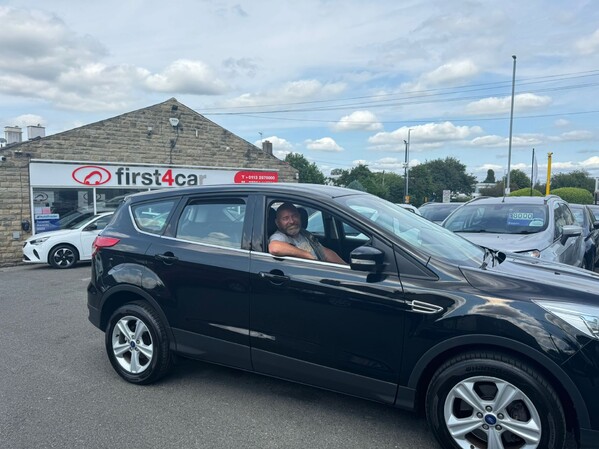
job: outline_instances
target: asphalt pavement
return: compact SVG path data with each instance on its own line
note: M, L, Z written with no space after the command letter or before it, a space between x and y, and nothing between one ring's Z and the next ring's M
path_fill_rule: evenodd
M87 264L68 270L57 270L44 266L22 266L0 269L0 449L64 448L92 449L101 448L149 449L226 448L272 448L299 449L352 448L439 449L423 418L388 406L241 371L189 360L182 361L170 376L154 385L137 386L126 383L113 370L105 354L103 333L91 325L87 320L86 290L91 267Z

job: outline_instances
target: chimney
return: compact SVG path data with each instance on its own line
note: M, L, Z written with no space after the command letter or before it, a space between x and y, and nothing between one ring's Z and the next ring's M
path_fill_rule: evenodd
M27 129L28 139L31 140L38 138L42 138L45 137L45 127L44 127L39 124L36 126L27 126Z
M6 126L4 130L5 132L5 137L7 144L19 143L22 142L22 131L20 127L16 126L12 127Z
M271 141L265 140L262 142L262 150L267 154L272 156L273 154L273 149Z

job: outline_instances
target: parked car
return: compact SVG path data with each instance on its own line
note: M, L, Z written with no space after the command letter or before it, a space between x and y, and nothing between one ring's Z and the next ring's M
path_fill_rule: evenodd
M91 260L92 244L95 238L112 218L112 212L93 216L69 229L64 229L36 234L28 238L23 245L23 262L28 263L49 264L53 267L63 269L72 267L79 261Z
M402 203L395 203L399 206L409 211L418 215L422 215L421 214L419 210L416 206L410 204Z
M599 204L595 205L595 204L591 205L588 205L589 208L594 216L596 220L599 220Z
M573 215L566 202L556 195L544 197L523 196L519 197L479 197L469 202L451 214L441 225L446 228L481 246L506 252L514 252L554 262L558 262L579 267L583 267L585 246L581 227L577 225Z
M449 202L445 203L441 202L427 202L420 206L419 210L422 216L435 223L440 224L444 221L447 216L456 209L462 206L465 203L459 202Z
M582 232L585 244L584 265L585 269L593 270L599 261L599 220L595 218L588 205L576 204L569 203L569 206L573 214L577 224L582 227Z
M571 430L586 448L599 446L599 274L534 258L484 249L448 230L368 193L330 186L274 183L195 187L142 193L128 197L115 213L114 218L95 240L88 294L89 321L105 333L105 350L116 373L128 382L145 385L156 381L171 371L175 354L324 388L411 410L422 410L442 448L492 448L563 449L566 431ZM267 240L276 227L273 219L276 206L288 201L305 210L304 217L320 217L323 225L318 240L343 258L347 264L269 255ZM160 224L149 227L144 216L156 209L169 216Z

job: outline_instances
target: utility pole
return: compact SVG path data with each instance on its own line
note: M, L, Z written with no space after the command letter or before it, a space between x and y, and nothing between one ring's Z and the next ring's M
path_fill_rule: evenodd
M409 188L409 156L410 134L412 129L408 129L408 140L404 140L405 148L405 157L404 170L405 186L405 190L404 203L409 204L410 200L408 188Z
M510 181L511 161L512 139L512 129L513 121L514 101L515 83L516 63L516 55L512 55L513 61L513 71L512 84L511 107L510 117L509 134L509 142L508 157L507 180L504 195L508 195L510 192Z

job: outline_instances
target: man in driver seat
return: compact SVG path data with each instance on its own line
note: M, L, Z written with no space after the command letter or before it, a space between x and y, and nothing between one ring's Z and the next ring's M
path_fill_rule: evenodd
M347 263L333 251L321 245L315 237L301 226L301 218L298 210L292 203L284 203L277 208L275 223L278 229L269 239L269 252L276 256L289 256L314 260L318 260L341 264Z

